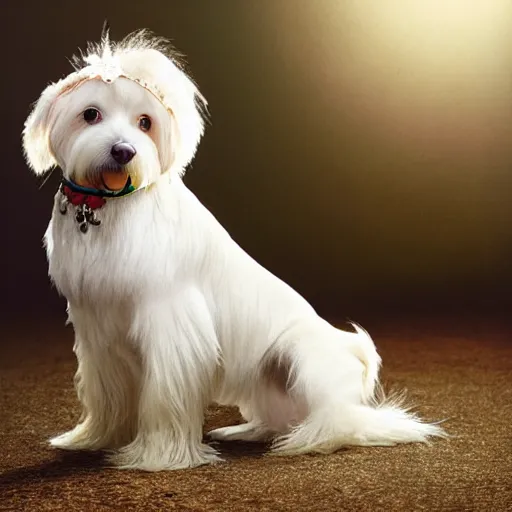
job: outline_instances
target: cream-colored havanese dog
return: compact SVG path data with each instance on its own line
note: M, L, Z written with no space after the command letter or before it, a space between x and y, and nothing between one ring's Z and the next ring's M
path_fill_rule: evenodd
M116 44L106 35L73 62L76 71L45 89L24 125L23 142L28 164L39 175L58 165L63 175L45 238L51 279L68 301L69 322L74 326L78 366L75 382L83 413L76 427L50 441L54 447L71 450L107 450L114 466L155 471L193 467L219 460L216 450L203 441L204 408L213 403L238 406L246 423L211 430L213 440L272 441L272 454L330 453L346 445L374 446L427 441L430 437L445 435L437 424L426 423L404 409L397 401L383 400L378 392L379 356L369 335L356 325L355 332L342 332L318 316L304 298L261 266L242 250L182 181L182 175L192 159L202 135L206 102L164 41L141 31Z

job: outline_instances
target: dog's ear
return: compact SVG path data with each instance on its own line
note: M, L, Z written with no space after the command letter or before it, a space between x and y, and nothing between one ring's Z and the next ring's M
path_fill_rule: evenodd
M208 114L208 106L207 101L201 93L194 82L186 74L183 78L187 81L188 93L191 105L191 115L181 114L178 124L179 130L181 131L182 143L181 152L178 158L179 165L183 173L195 155L200 141L203 135Z
M180 175L184 174L186 169L194 157L200 141L204 133L204 124L207 114L207 102L191 79L181 70L179 79L183 82L183 87L181 92L183 99L171 105L172 117L176 128L175 133L171 135L172 139L178 135L179 144L175 149L173 167Z
M23 132L23 147L26 160L31 169L37 174L42 174L56 165L57 163L51 150L49 141L50 121L53 106L62 92L61 88L56 86L59 84L52 84L45 89L38 100L35 104L32 111L26 121Z
M168 142L174 153L171 169L180 174L184 173L186 168L193 158L204 131L204 123L207 113L207 103L195 84L182 68L174 62L172 58L153 48L143 48L124 52L119 56L123 68L128 75L137 77L153 87L153 91L168 109L175 128Z

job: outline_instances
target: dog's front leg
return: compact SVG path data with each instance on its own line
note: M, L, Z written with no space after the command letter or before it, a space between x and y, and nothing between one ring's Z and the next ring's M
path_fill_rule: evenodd
M50 440L51 445L61 449L74 450L89 450L112 449L122 446L134 439L136 429L138 400L140 381L140 360L125 339L107 339L89 327L81 327L79 321L74 323L76 333L74 350L78 361L78 369L75 375L75 388L82 407L82 414L79 422L74 429Z
M142 383L139 410L138 432L133 442L121 449L110 458L113 464L122 468L133 468L151 471L182 469L213 462L219 460L214 449L202 442L204 410L211 398L214 377L218 362L219 348L211 317L203 297L196 289L181 292L176 300L154 303L149 307L140 310L134 323L133 334L140 348L143 362Z

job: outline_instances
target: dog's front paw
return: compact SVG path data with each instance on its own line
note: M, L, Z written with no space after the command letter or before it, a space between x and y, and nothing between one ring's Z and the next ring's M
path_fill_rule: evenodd
M82 425L77 425L75 428L65 433L58 436L54 437L49 440L50 445L56 448L67 450L86 450L91 448L91 444L84 432Z
M208 445L202 444L190 446L185 444L174 445L171 447L160 447L155 444L142 442L140 439L136 439L133 443L119 450L114 452L108 457L108 461L114 466L120 469L135 469L154 472L166 470L175 470L191 468L206 464L210 464L222 461L215 449Z
M268 429L264 424L253 422L248 422L248 423L220 428L208 432L208 436L213 439L219 441L245 441L262 442L271 440L275 434Z
M98 428L92 428L88 422L78 424L74 429L51 439L49 442L51 446L64 450L73 450L77 451L82 450L90 450L95 451L110 447L110 436L105 433L100 432Z

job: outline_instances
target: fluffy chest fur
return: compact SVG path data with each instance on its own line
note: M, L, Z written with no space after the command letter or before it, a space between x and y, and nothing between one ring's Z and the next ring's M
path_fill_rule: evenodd
M102 225L90 227L87 233L81 233L74 217L74 208L70 206L64 215L59 211L60 191L56 197L51 221L45 236L45 240L49 262L49 273L58 290L73 304L84 305L88 302L104 306L123 300L139 298L148 293L158 293L158 289L171 281L176 265L171 264L175 232L170 208L160 209L157 200L153 205L151 199L158 198L158 190L139 192L133 196L110 200L96 213Z

